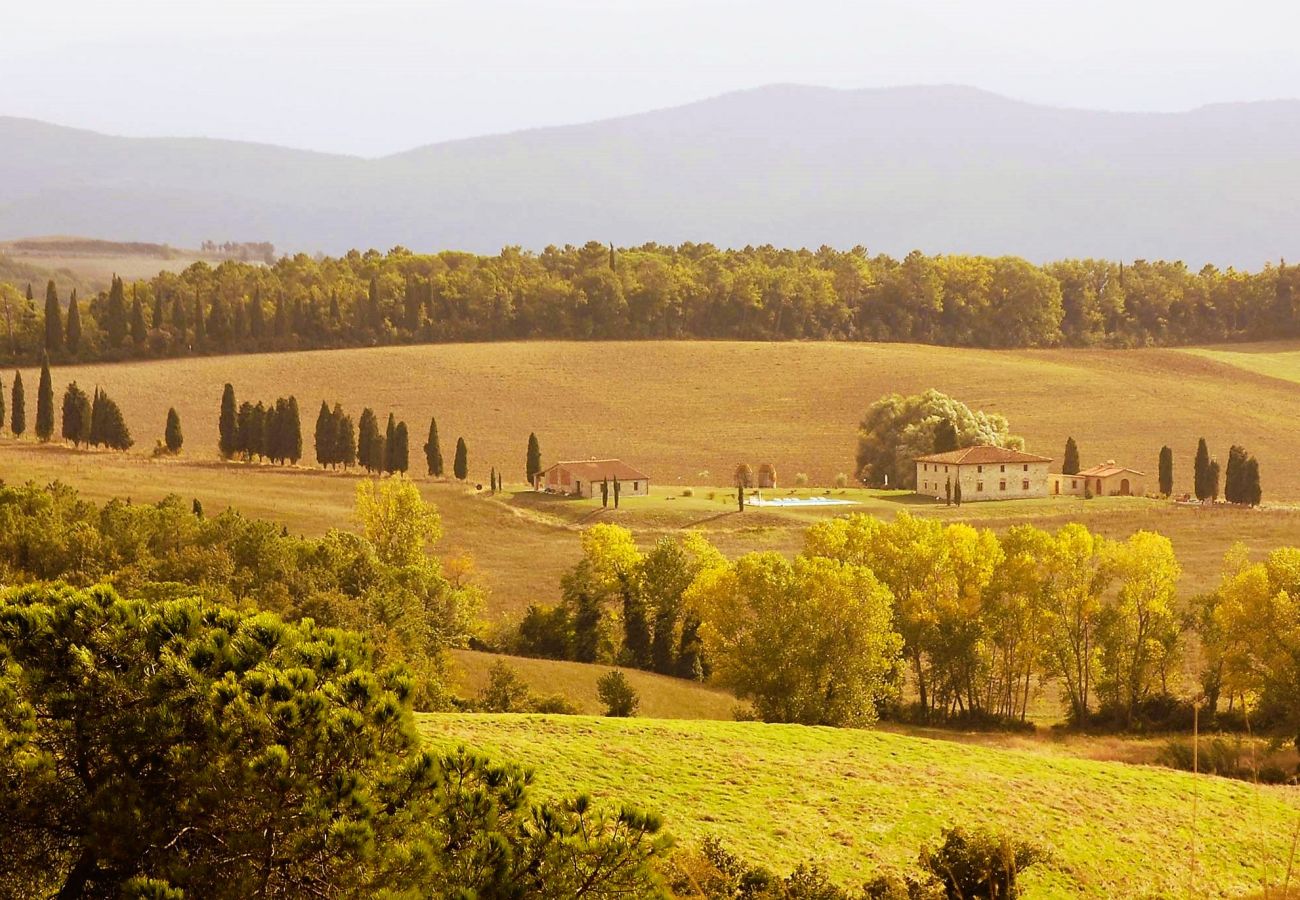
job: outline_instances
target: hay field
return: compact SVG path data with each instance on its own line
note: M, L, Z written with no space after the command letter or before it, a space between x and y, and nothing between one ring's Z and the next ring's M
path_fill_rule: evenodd
M59 388L74 378L86 389L100 384L118 399L142 448L161 435L166 409L174 404L182 418L191 455L215 455L217 411L222 385L230 380L242 400L297 395L308 435L321 399L338 400L356 417L366 404L382 415L393 411L411 427L415 463L431 416L437 415L447 460L458 435L468 441L472 478L485 480L491 465L520 481L528 432L539 434L545 460L619 455L650 473L659 485L726 484L737 461L773 461L784 481L806 472L814 484L829 485L839 472L853 474L856 426L866 406L884 394L938 388L978 408L1005 414L1031 450L1058 457L1068 435L1077 438L1084 466L1112 458L1154 475L1159 447L1166 442L1175 448L1177 487L1187 489L1197 438L1204 435L1221 459L1232 442L1243 443L1259 455L1267 499L1300 499L1300 469L1290 465L1292 424L1300 420L1300 394L1291 383L1181 350L1084 351L988 351L894 344L689 342L531 342L371 348L64 367L54 377ZM24 375L34 395L35 375Z
M944 826L985 825L1007 830L1048 850L1053 858L1028 878L1026 897L1240 896L1281 882L1300 807L1300 792L1142 766L1087 760L1058 754L977 746L876 731L743 723L592 719L579 717L439 715L420 716L421 729L432 745L449 748L462 744L536 768L540 793L565 797L579 791L658 810L671 833L685 844L713 834L747 859L786 871L801 862L820 861L842 884L855 886L882 870L911 870L921 845L935 841ZM1197 791L1196 875L1190 873L1193 790Z

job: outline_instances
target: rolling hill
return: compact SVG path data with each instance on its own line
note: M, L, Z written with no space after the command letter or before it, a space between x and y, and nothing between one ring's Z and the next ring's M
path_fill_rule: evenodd
M384 158L366 159L219 140L121 138L15 118L0 118L0 236L72 232L193 245L204 239L268 240L286 248L338 252L357 246L496 250L511 243L529 247L597 239L620 243L707 241L722 245L865 245L876 251L1011 253L1037 260L1067 256L1162 257L1252 266L1295 253L1290 237L1300 222L1300 171L1292 164L1300 127L1300 101L1218 105L1175 114L1114 113L1038 106L959 86L855 90L776 85L620 118L435 144Z
M1241 896L1282 882L1299 811L1295 789L1269 788L1141 766L1094 761L1036 751L994 749L874 731L744 723L593 719L580 717L429 715L420 716L421 731L434 746L449 749L459 744L537 768L540 793L556 797L584 792L660 811L671 834L688 843L712 835L745 858L785 872L803 862L821 862L841 884L856 886L879 872L913 870L921 845L936 842L943 826L994 827L1041 846L1051 857L1028 876L1025 897L1108 897ZM1190 872L1194 838L1196 872Z

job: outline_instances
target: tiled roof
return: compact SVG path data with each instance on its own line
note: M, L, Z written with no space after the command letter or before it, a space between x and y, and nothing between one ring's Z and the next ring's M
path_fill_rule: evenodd
M1145 476L1146 473L1133 469L1117 465L1113 461L1094 466L1079 472L1078 476L1085 477L1104 478L1125 472L1141 476Z
M914 462L936 463L958 465L1013 463L1035 463L1050 462L1051 458L1036 455L1016 450L988 445L979 445L915 458Z
M580 480L591 482L617 478L621 480L649 480L649 476L619 459L590 460L557 462L542 473L543 475L557 468L568 470L572 476Z

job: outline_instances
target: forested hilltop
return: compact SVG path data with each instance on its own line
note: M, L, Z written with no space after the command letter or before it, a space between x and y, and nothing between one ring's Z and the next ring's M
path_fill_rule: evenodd
M1195 272L1182 262L1068 260L1038 266L1020 258L910 254L901 260L864 250L720 249L709 244L647 245L622 250L594 242L531 253L512 246L490 256L451 251L422 255L398 246L387 253L352 251L342 257L286 256L268 266L231 261L213 267L205 263L129 284L115 278L111 289L89 298L60 298L53 285L28 287L26 294L1 284L3 360L29 363L46 349L55 360L81 361L409 343L522 339L707 339L897 341L994 348L1062 345L1136 347L1300 335L1300 272L1283 264L1252 273L1207 266Z

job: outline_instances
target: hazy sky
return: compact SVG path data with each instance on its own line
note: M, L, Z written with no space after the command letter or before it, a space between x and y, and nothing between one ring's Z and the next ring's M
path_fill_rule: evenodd
M999 0L856 2L740 0L310 0L0 0L0 115L18 115L128 135L200 135L251 140L374 156L448 138L587 120L671 105L772 82L864 87L958 82L1044 103L1126 110L1182 110L1209 102L1300 97L1300 4L1293 2L1174 0Z

